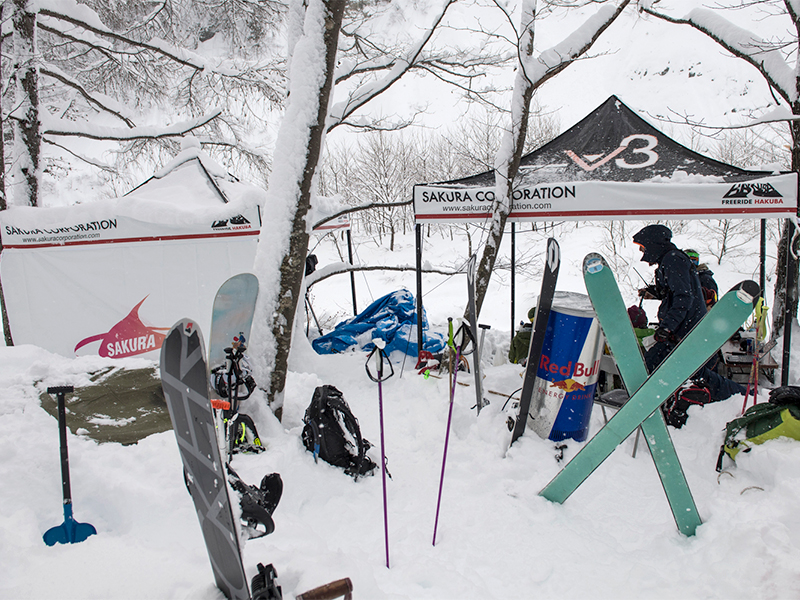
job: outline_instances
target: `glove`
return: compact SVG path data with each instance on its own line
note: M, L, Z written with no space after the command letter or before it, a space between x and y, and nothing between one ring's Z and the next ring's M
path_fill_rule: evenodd
M666 328L656 328L654 335L656 342L667 343L674 342L675 338L674 334Z
M638 295L646 299L657 299L658 297L656 287L652 285L649 285L645 287L638 290Z

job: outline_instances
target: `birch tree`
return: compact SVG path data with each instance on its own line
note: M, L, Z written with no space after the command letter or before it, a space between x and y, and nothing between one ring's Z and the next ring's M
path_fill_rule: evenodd
M639 0L641 11L671 24L691 27L714 41L733 56L744 61L756 69L765 81L776 104L788 109L795 118L787 120L791 141L791 170L800 173L800 72L797 67L800 56L800 6L794 0L746 0L726 6L717 4L714 8L694 8L683 16L675 16L668 12L668 4L657 4L648 0ZM783 331L785 309L789 307L792 320L797 316L798 294L796 226L792 220L786 219L784 225L779 246L773 314L773 332ZM725 11L745 11L756 16L752 23L758 23L770 32L768 39L734 23L721 14ZM790 270L794 277L794 284L788 287L786 275ZM791 59L795 61L794 65L789 64Z
M493 205L487 241L477 270L476 283L476 311L480 311L496 261L511 206L514 179L517 174L524 148L532 99L537 89L587 53L598 38L616 19L628 5L631 0L622 0L615 5L610 3L604 5L579 28L554 47L536 54L534 45L537 4L537 0L522 0L520 27L517 33L518 66L511 103L511 121L495 161L496 199Z

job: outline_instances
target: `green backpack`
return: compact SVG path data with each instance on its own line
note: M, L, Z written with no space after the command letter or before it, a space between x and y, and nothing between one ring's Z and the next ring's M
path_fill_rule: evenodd
M729 422L726 426L725 440L720 450L716 470L721 471L724 454L734 459L740 451L748 452L753 445L761 444L768 440L783 437L800 440L800 387L792 386L782 386L771 390L768 402L755 405L746 410L743 415Z

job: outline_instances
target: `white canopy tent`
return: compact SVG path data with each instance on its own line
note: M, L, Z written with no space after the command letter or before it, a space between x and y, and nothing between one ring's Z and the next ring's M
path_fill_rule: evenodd
M56 208L13 207L0 213L3 252L0 256L0 269L11 330L16 344L33 344L62 355L91 354L113 357L141 355L156 358L164 334L179 318L192 317L208 332L213 300L219 286L232 275L252 270L261 221L259 205L263 192L232 177L196 147L183 150L172 163L123 198Z
M523 157L515 180L509 220L514 228L514 222L577 220L733 219L796 218L798 208L798 173L743 170L699 154L674 141L639 116L615 96L611 96L581 121L555 139ZM428 222L485 222L490 219L495 198L495 171L488 171L458 180L415 185L413 195L417 232L417 312L422 313L421 260L421 224ZM512 336L514 325L514 260L512 251ZM785 366L789 339L789 329L784 336ZM762 275L764 261L762 241Z

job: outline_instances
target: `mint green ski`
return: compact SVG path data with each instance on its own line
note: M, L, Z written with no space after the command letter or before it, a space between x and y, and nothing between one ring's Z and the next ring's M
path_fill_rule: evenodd
M625 306L612 272L605 260L600 254L590 253L585 258L583 264L584 281L594 308L602 327L607 342L629 395L633 395L644 383L649 375ZM701 521L694 501L661 411L656 410L642 422L641 426L679 531L688 537L694 535Z
M699 369L736 331L751 314L760 292L759 286L753 281L745 280L726 293L701 321L697 324L664 361L645 381L627 402L539 494L554 502L563 503L599 465L679 387ZM603 263L595 263L592 267L600 271Z

